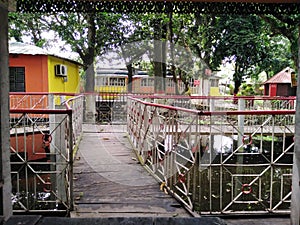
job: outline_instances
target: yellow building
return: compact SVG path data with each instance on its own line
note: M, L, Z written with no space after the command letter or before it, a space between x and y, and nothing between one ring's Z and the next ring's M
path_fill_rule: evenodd
M36 46L26 44L17 42L9 43L9 47L10 87L10 92L47 92L51 93L55 92L64 93L79 93L80 87L80 79L79 72L81 64L73 60L52 54L45 50Z

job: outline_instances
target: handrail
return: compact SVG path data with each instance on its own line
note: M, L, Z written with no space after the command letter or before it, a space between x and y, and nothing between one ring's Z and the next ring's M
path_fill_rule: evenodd
M72 109L69 103L70 103L70 102L82 97L84 95L76 95L76 96L67 100L66 99L65 106L66 104L66 109L69 109L67 110ZM63 102L62 104L64 104Z
M249 110L222 111L205 111L189 109L173 106L156 103L149 102L138 99L137 98L129 97L130 99L141 103L145 105L150 106L157 107L165 109L174 110L191 113L197 115L209 116L214 115L249 115ZM296 110L251 110L251 114L254 115L283 115L287 114L290 115L295 114Z
M76 93L68 93L62 92L64 93L60 92L9 92L9 95L51 95L49 94L56 95L61 95L76 96L80 94Z
M17 109L9 109L10 113L18 113L37 114L66 114L71 115L72 113L72 109L31 109L23 108L19 108Z
M296 96L287 96L289 97L283 96L197 96L191 95L193 96L181 95L147 95L142 94L136 95L128 94L129 97L132 97L140 99L144 98L153 99L199 99L209 99L232 100L236 100L240 99L249 100L296 100Z

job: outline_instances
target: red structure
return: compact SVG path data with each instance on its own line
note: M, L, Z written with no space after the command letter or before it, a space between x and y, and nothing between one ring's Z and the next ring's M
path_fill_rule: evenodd
M45 151L46 149L43 142L43 134L41 133L31 133L33 132L25 134L27 138L24 138L24 133L19 134L11 135L10 139L11 153L11 157L15 157L17 160L17 154L24 154L24 157L29 161L34 161L38 160L38 161L46 159L48 155L46 155L47 152Z
M296 84L292 84L292 80L291 77L294 70L288 67L287 67L266 81L264 83L264 95L267 95L271 97L278 96L296 96L296 94L297 86L293 86Z

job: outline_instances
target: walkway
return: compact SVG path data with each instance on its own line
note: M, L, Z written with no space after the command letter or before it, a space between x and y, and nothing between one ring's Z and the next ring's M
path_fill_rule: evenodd
M70 214L72 218L62 217L44 217L40 215L13 215L4 225L26 224L29 225L56 225L60 224L69 225L77 225L81 224L90 225L117 225L121 224L140 225L181 225L185 224L194 225L206 225L210 224L223 225L235 225L239 224L248 225L271 225L275 224L286 225L290 224L289 218L273 217L266 218L257 216L250 218L244 218L238 217L234 218L202 217L192 218L190 214L182 208L175 199L159 190L159 185L155 179L138 163L126 135L125 127L121 126L87 125L85 123L83 137L81 141L74 165L74 193L76 205L75 211ZM0 218L0 225L4 224L2 218Z
M126 127L121 125L93 125L83 124L84 131L74 165L74 187L75 211L71 213L71 217L75 219L101 218L111 220L116 217L116 224L119 224L121 218L126 219L132 218L131 224L176 224L174 220L160 223L153 218L161 219L167 217L170 219L175 218L192 217L175 199L161 191L158 183L138 162L126 135ZM275 224L288 225L290 222L288 217L284 218L279 217L269 218L258 218L255 220L252 218L228 218L224 217L224 222L228 225L243 224L247 225L258 224ZM195 223L196 224L224 224L216 217L203 217ZM178 224L186 224L181 220L177 220ZM141 222L141 217L145 218L145 221ZM188 224L195 224L189 221ZM103 225L108 222L103 221ZM92 220L89 223L94 224ZM74 222L69 221L72 225Z
M74 188L75 210L70 217L189 217L191 216L175 199L161 191L158 183L138 162L126 135L124 126L116 125L92 125L84 124L83 128L84 132L74 164Z

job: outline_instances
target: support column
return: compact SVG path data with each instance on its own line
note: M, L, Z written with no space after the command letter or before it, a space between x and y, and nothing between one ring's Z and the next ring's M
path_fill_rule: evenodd
M291 225L299 225L300 223L300 25L299 23L298 29L299 33L298 38L298 61L297 65L298 69L298 75L297 82L298 86L297 90L296 109L295 122L296 120L295 127L295 139L294 137L295 142L294 151L293 166L292 187L292 191L291 212Z
M1 104L0 111L0 216L4 216L5 220L9 218L12 214L11 192L12 188L11 185L10 162L9 125L9 66L8 59L9 61L8 44L8 0L4 1L0 1L0 16L1 14L0 23L0 106Z

